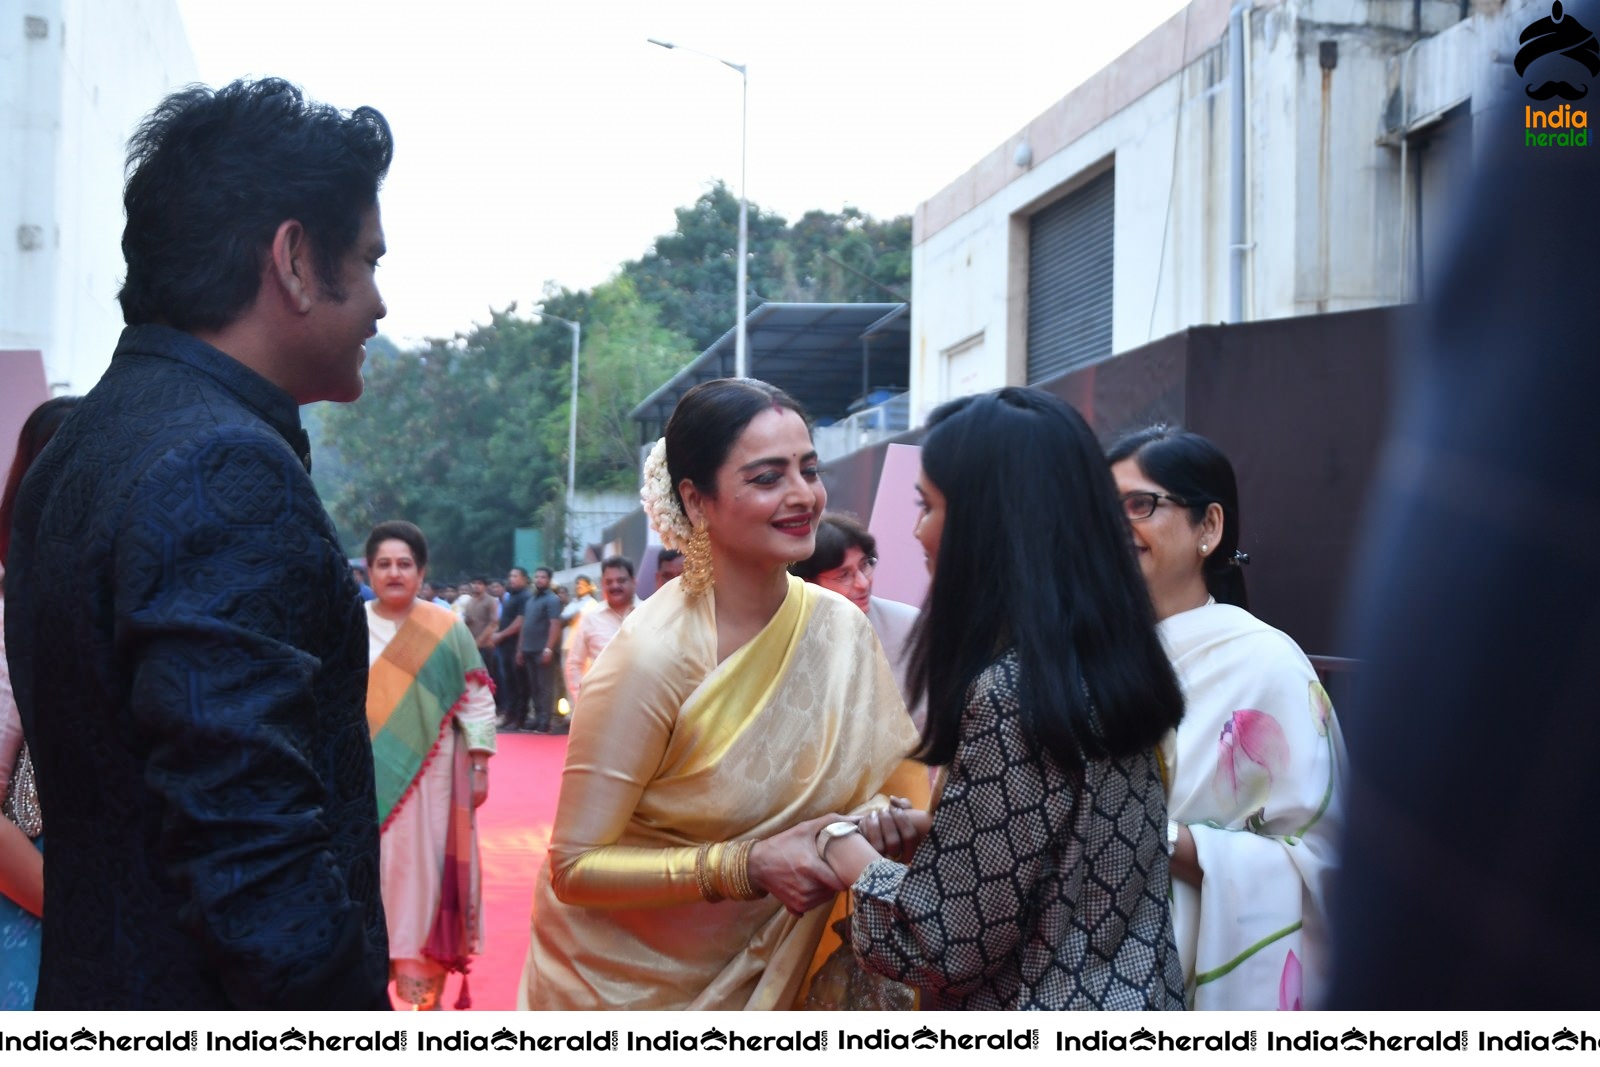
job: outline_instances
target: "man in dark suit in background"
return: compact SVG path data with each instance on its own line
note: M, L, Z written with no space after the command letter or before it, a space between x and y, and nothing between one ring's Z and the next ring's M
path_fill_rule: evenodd
M1594 1006L1600 944L1595 816L1600 809L1600 715L1596 711L1594 666L1600 656L1600 462L1595 413L1600 401L1600 346L1594 299L1600 250L1600 159L1594 147L1529 147L1523 127L1528 95L1519 83L1511 100L1474 111L1473 138L1481 143L1481 163L1438 294L1423 308L1420 343L1410 346L1361 558L1363 575L1350 610L1351 639L1366 660L1356 700L1343 715L1353 769L1344 867L1334 898L1335 972L1331 1007L1342 1009L1582 1009ZM1600 27L1600 3L1572 3L1563 16L1575 26ZM1530 88L1564 76L1556 56L1527 73ZM1575 81L1586 72L1569 61Z

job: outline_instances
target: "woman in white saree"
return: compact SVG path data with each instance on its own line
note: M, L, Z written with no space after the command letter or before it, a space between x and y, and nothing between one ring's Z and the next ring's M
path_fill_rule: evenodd
M913 796L922 768L903 762L917 741L893 675L863 614L843 598L787 575L787 565L813 552L815 527L826 500L808 428L793 399L771 386L751 380L724 380L700 385L683 396L646 467L645 506L665 545L685 547L686 571L635 610L585 680L583 713L573 724L549 855L536 883L532 933L519 1005L531 1009L787 1009L800 996L840 884L810 844L829 814L884 808L888 791Z
M1334 710L1309 661L1291 638L1250 615L1240 565L1249 559L1238 550L1240 522L1233 466L1213 443L1199 435L1154 426L1116 441L1108 454L1162 634L1184 690L1187 712L1164 748L1170 784L1174 935L1183 961L1191 1007L1198 1009L1295 1009L1318 1004L1329 976L1328 889L1336 866L1347 755Z

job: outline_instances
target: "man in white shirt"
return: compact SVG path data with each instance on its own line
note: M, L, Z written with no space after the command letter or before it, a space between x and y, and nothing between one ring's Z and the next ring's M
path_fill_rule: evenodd
M635 593L635 568L631 560L621 556L612 556L603 561L601 567L601 584L605 604L583 612L569 640L565 663L565 682L575 710L578 701L582 679L605 648L616 635L625 619L639 603Z

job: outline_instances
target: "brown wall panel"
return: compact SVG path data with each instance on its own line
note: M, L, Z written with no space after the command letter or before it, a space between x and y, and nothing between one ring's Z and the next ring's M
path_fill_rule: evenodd
M1104 443L1128 430L1163 421L1183 425L1217 441L1233 462L1240 482L1243 548L1253 557L1246 574L1254 614L1291 634L1310 655L1346 655L1336 639L1338 619L1353 564L1350 556L1386 428L1391 390L1391 359L1406 310L1389 308L1190 329L1040 385L1080 409ZM881 443L828 465L829 507L869 520L888 443ZM640 513L607 533L642 547L644 528ZM919 443L920 430L896 437L899 443Z
M1246 575L1255 614L1294 636L1310 654L1336 654L1337 619L1351 565L1350 554L1388 417L1390 341L1403 313L1394 308L1231 325L1196 327L1040 385L1078 408L1106 444L1127 431L1161 421L1181 425L1214 439L1231 458L1240 481L1243 547L1253 558Z

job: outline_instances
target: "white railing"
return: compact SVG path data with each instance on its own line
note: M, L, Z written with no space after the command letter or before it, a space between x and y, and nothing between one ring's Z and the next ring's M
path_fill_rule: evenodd
M857 412L831 425L817 427L812 436L820 458L825 463L836 460L907 430L909 410L908 394L901 393L881 403Z

